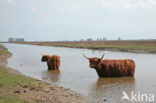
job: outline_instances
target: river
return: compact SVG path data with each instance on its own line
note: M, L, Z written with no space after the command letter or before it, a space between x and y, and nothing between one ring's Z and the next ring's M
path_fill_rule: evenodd
M135 53L119 52L113 51L95 50L83 49L69 48L59 47L41 46L31 45L17 44L13 44L5 43L1 45L3 45L13 54L11 58L9 59L8 60L8 66L17 70L23 74L43 81L49 82L49 83L73 90L91 97L92 98L96 101L100 103L131 103L127 100L122 100L125 102L121 102L121 99L123 95L123 91L124 91L130 96L132 92L138 95L137 96L137 97L142 94L147 94L148 98L150 93L151 94L156 94L156 54ZM104 52L105 54L104 59L128 59L126 58L132 59L135 61L136 65L135 73L135 77L106 78L99 78L95 70L90 68L89 69L89 64L88 60L83 57L82 53L89 57L101 57ZM51 55L56 54L60 55L61 59L61 64L60 71L49 71L48 72L46 63L41 62L42 53ZM147 98L144 98L144 102L142 103L146 103L145 100Z

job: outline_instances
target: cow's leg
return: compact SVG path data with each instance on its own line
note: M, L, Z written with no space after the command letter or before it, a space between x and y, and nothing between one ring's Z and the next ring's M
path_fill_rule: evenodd
M135 69L132 68L131 71L132 76L134 76Z
M128 68L128 76L134 76L133 69L132 68Z
M58 70L58 62L56 62L56 70Z
M53 70L55 70L55 62L53 62Z
M57 70L57 62L55 60L55 70Z
M55 64L54 62L53 69L54 70L56 70Z
M54 68L52 64L51 66L51 70L54 70Z
M48 69L48 70L52 70L52 69L49 63L47 63Z
M55 65L55 70L56 70L60 69L58 67L58 62L56 60Z
M55 61L53 61L52 64L52 70L55 70Z

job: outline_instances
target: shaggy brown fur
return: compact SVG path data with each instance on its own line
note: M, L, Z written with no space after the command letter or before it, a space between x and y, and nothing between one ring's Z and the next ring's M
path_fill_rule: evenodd
M94 58L87 58L85 55L84 57L88 59L90 63L90 67L95 69L99 77L114 77L129 76L134 76L135 68L135 63L134 61L130 59L118 60L112 60L108 59L102 60L102 59L104 55L103 54L102 58L92 57Z
M53 56L47 55L43 55L41 61L43 62L47 62L48 70L58 70L60 66L60 56L56 55L51 55Z

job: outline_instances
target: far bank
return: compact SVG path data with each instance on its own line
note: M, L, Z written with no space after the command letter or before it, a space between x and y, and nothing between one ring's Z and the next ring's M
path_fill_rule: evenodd
M156 40L121 40L123 41L119 40L121 41L70 41L66 42L62 41L56 42L12 42L10 43L25 44L33 45L48 46L64 47L75 48L85 48L90 49L101 50L118 51L126 52L143 53L156 53Z

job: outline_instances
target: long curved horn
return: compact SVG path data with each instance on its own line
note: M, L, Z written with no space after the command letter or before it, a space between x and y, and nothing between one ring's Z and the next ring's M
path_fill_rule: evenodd
M87 57L83 54L82 54L84 58L89 59L88 57Z
M106 53L104 53L100 59L104 59L103 58L105 54Z

